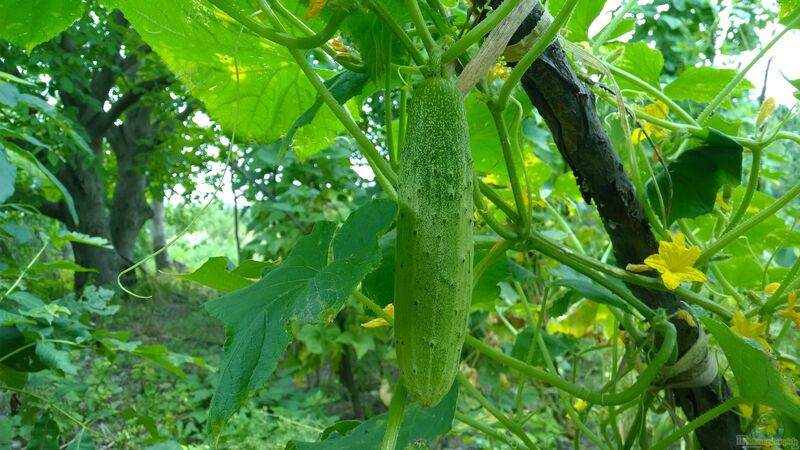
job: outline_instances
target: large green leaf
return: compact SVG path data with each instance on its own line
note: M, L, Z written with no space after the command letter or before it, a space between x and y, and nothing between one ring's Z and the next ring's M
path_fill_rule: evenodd
M732 69L721 69L709 67L690 67L681 73L679 77L673 81L664 88L664 92L674 100L690 100L700 102L709 102L735 78L737 72ZM746 80L742 80L737 86L734 92L739 92L753 87L752 83Z
M25 1L13 0L0 0L0 37L18 46L23 47L29 52L36 46L53 38L66 29L83 14L84 2L73 0L29 0Z
M623 301L606 288L587 279L582 279L573 278L569 279L564 279L556 280L550 283L551 286L562 286L567 287L581 294L583 297L602 304L613 306L627 312L631 312L628 304Z
M468 96L465 101L475 172L479 174L492 174L496 176L498 186L510 183L498 133L492 114L487 105L474 93ZM508 108L504 115L510 128L514 112L512 108ZM515 154L514 159L517 167L521 167L522 163L520 156Z
M663 68L664 64L663 56L658 50L652 49L643 42L640 41L633 44L624 44L624 52L621 58L615 62L616 66L636 76L654 87L660 87L659 78ZM624 89L641 89L636 85L618 78L617 81L620 87Z
M298 157L302 161L330 145L341 128L340 124L327 107L320 110L323 106L323 99L318 96L314 104L299 117L282 139L281 148L278 155L279 161L291 143L294 142L294 150ZM366 74L353 72L345 70L326 80L325 84L339 104L343 104L361 92L369 78ZM308 128L309 124L316 125Z
M669 208L668 222L670 223L679 218L693 218L712 211L719 188L724 184L736 186L741 183L742 161L742 146L715 130L710 129L704 145L684 151L668 165L669 177L666 172L658 173L656 180L666 208ZM654 184L650 181L647 185L647 194L652 208L657 212L662 212Z
M723 351L733 372L739 391L739 395L748 402L752 402L769 406L781 411L796 421L800 421L800 399L775 366L769 355L758 346L753 345L736 335L724 324L709 317L701 317L701 320L716 339Z
M244 288L254 283L254 278L260 278L261 272L271 264L262 262L250 260L245 260L239 267L234 268L232 263L226 256L219 256L217 257L211 257L199 268L193 272L186 274L172 274L173 277L195 282L214 289L224 292L229 292Z
M452 426L458 394L458 385L454 384L450 391L439 404L432 408L423 408L415 404L408 406L404 413L396 444L398 449L404 449L409 447L420 448L417 443L429 441L448 432ZM341 424L337 424L324 432L322 440L318 442L303 442L293 441L286 445L287 450L332 450L375 449L380 448L388 417L388 413L384 413L370 419L353 428L352 420Z
M593 1L580 1L576 6L569 21L565 27L568 31L567 38L576 42L585 41L589 40L588 32L591 25L598 16L605 6L606 0L595 0ZM550 0L548 3L548 9L553 16L557 15L563 7L565 0Z
M286 49L250 33L228 16L204 2L155 2L148 0L109 0L110 4L120 8L139 34L160 56L191 94L203 102L211 117L229 131L236 129L237 133L251 139L270 142L279 139L315 101L316 92Z
M780 11L779 15L781 24L788 25L800 12L800 0L779 0L778 2L780 5ZM796 24L794 28L800 28Z
M16 167L9 162L6 155L2 150L2 146L0 146L0 204L6 201L14 192L14 185L16 177Z
M347 41L355 47L373 77L381 73L386 66L386 57L391 49L392 60L398 62L406 61L407 55L403 45L396 36L375 13L365 8L359 8L353 10L343 23L341 29ZM400 0L380 0L379 4L383 7L392 18L400 24L410 23L410 16L404 2Z
M262 386L275 367L290 341L288 330L291 324L321 323L332 319L361 280L379 264L381 255L376 238L390 226L396 213L396 205L388 200L375 200L354 211L338 231L335 224L328 222L318 223L311 234L301 239L286 260L255 284L209 302L206 306L209 313L225 323L227 335L224 360L219 384L211 404L209 424L212 435L218 436L227 420L232 416L250 393Z

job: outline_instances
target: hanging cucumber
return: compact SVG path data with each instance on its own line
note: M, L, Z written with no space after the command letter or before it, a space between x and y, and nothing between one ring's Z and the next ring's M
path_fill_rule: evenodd
M400 205L398 221L395 280L395 330L397 357L402 381L412 397L423 406L432 406L438 403L449 390L459 369L460 355L466 332L471 297L473 256L472 223L473 162L471 155L467 121L463 99L453 80L438 77L425 79L414 89L409 108L407 136L400 155L398 196Z

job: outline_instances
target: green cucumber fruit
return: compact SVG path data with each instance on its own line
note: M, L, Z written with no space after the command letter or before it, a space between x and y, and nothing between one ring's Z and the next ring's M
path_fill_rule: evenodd
M466 332L472 289L473 241L473 209L472 205L473 169L466 113L463 99L453 80L441 78L428 78L415 87L409 108L406 140L400 154L398 195L400 207L397 230L395 281L395 327L396 349L401 379L411 396L422 406L435 406L449 390L459 369L460 356Z

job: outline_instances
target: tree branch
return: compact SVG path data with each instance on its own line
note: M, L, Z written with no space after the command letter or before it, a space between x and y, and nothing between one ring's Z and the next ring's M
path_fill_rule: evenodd
M165 86L172 82L171 77L165 77L167 76L145 81L133 87L120 97L111 107L108 112L96 114L92 121L87 127L87 131L90 136L102 136L124 112L137 103L144 95L158 87Z

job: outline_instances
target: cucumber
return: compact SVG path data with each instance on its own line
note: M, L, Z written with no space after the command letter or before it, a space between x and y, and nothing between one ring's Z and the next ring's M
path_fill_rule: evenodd
M472 289L473 243L473 209L472 205L473 167L466 114L462 97L453 80L441 78L427 78L415 87L409 108L406 140L400 155L398 195L400 205L397 229L395 280L395 326L396 350L401 380L414 400L426 407L437 405L449 390L459 369L460 356L466 332Z

